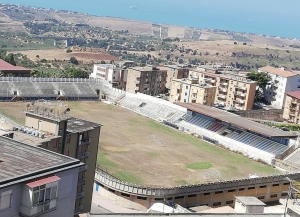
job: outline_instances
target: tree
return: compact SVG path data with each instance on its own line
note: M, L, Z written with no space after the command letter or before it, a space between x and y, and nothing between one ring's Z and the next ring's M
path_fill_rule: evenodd
M65 70L64 73L66 77L81 78L88 78L89 76L88 72L85 71L81 69L73 68L69 68Z
M75 57L71 57L70 60L71 63L77 65L78 65L78 61Z
M16 66L16 61L15 63L14 55L12 54L10 54L4 58L5 61L14 66Z
M170 54L167 54L166 57L167 60L169 60L171 56Z
M247 78L253 80L253 81L257 81L258 88L256 94L262 94L263 96L265 95L266 87L270 82L272 80L269 74L264 72L261 72L253 71L247 74ZM255 97L258 99L261 97L257 96Z
M178 59L178 63L181 64L185 63L184 62L183 59L179 58L181 59Z
M100 63L102 64L106 64L107 63L103 60L102 59Z

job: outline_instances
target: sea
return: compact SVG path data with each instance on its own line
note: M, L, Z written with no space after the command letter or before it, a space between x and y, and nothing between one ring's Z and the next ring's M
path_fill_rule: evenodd
M86 0L84 1L74 0L0 0L0 2L14 4L73 11L80 12L92 15L116 17L135 20L146 21L161 24L167 24L197 28L201 29L205 28L266 35L300 39L300 0L205 0Z

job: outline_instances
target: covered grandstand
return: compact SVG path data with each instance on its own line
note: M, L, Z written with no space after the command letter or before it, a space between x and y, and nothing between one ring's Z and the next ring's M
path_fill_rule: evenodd
M0 101L34 100L42 99L51 100L98 100L103 94L112 92L110 85L104 82L97 79L66 78L43 78L21 77L0 77Z
M261 160L271 164L272 160L277 157L295 143L297 136L291 133L267 126L247 119L220 109L199 104L189 103L175 103L187 109L186 115L181 119L176 122L176 124L181 130L190 132L202 137L204 139L215 144L222 145L232 150L241 152L249 157Z

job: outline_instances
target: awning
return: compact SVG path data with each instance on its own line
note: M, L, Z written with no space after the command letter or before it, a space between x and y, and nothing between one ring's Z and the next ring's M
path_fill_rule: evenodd
M58 176L54 175L52 176L40 179L35 180L27 183L25 184L29 187L32 188L46 184L47 184L58 181L61 179Z

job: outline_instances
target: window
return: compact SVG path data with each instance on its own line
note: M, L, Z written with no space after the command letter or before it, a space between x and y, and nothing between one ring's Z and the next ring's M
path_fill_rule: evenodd
M239 191L241 191L245 190L245 188L240 188Z
M264 199L266 197L264 196L258 196L258 199Z
M289 194L286 192L284 192L280 195L283 196L287 196Z
M188 89L188 86L186 86L186 89Z
M66 138L66 143L69 144L70 143L71 135L67 135Z
M228 192L235 192L235 189L230 189L232 190L228 190Z
M194 195L188 195L188 198L195 197L196 197L196 194L192 194Z
M266 185L262 186L259 187L261 188L266 188Z
M208 193L204 193L203 195L210 195L209 191Z
M121 196L130 197L130 195L125 193L121 193Z
M277 196L277 194L274 194L270 195L270 198L276 198Z
M57 185L53 186L42 185L33 188L33 198L32 205L35 205L49 201L57 197ZM45 210L44 207L43 210L41 212Z
M233 204L233 200L229 200L231 201L226 201L226 204Z
M175 197L175 199L183 199L185 197L183 196L179 196Z
M271 186L279 186L279 184L274 184Z
M254 187L248 187L248 190L252 190L256 188Z
M222 191L216 191L215 194L222 194L224 192Z
M184 99L184 102L186 102L186 99Z
M221 204L221 202L217 202L212 204L214 205L212 206L220 206Z
M142 200L147 200L147 197L145 197L137 196L137 199Z
M68 156L69 156L69 150L68 148L65 152L65 155Z
M57 147L58 140L57 139L53 141L53 148Z
M300 88L300 85L298 85L298 88Z
M187 96L187 93L185 93L185 96Z
M11 202L12 190L8 191L6 191L1 193L0 196L0 210L1 210L5 209L10 208L11 204Z

